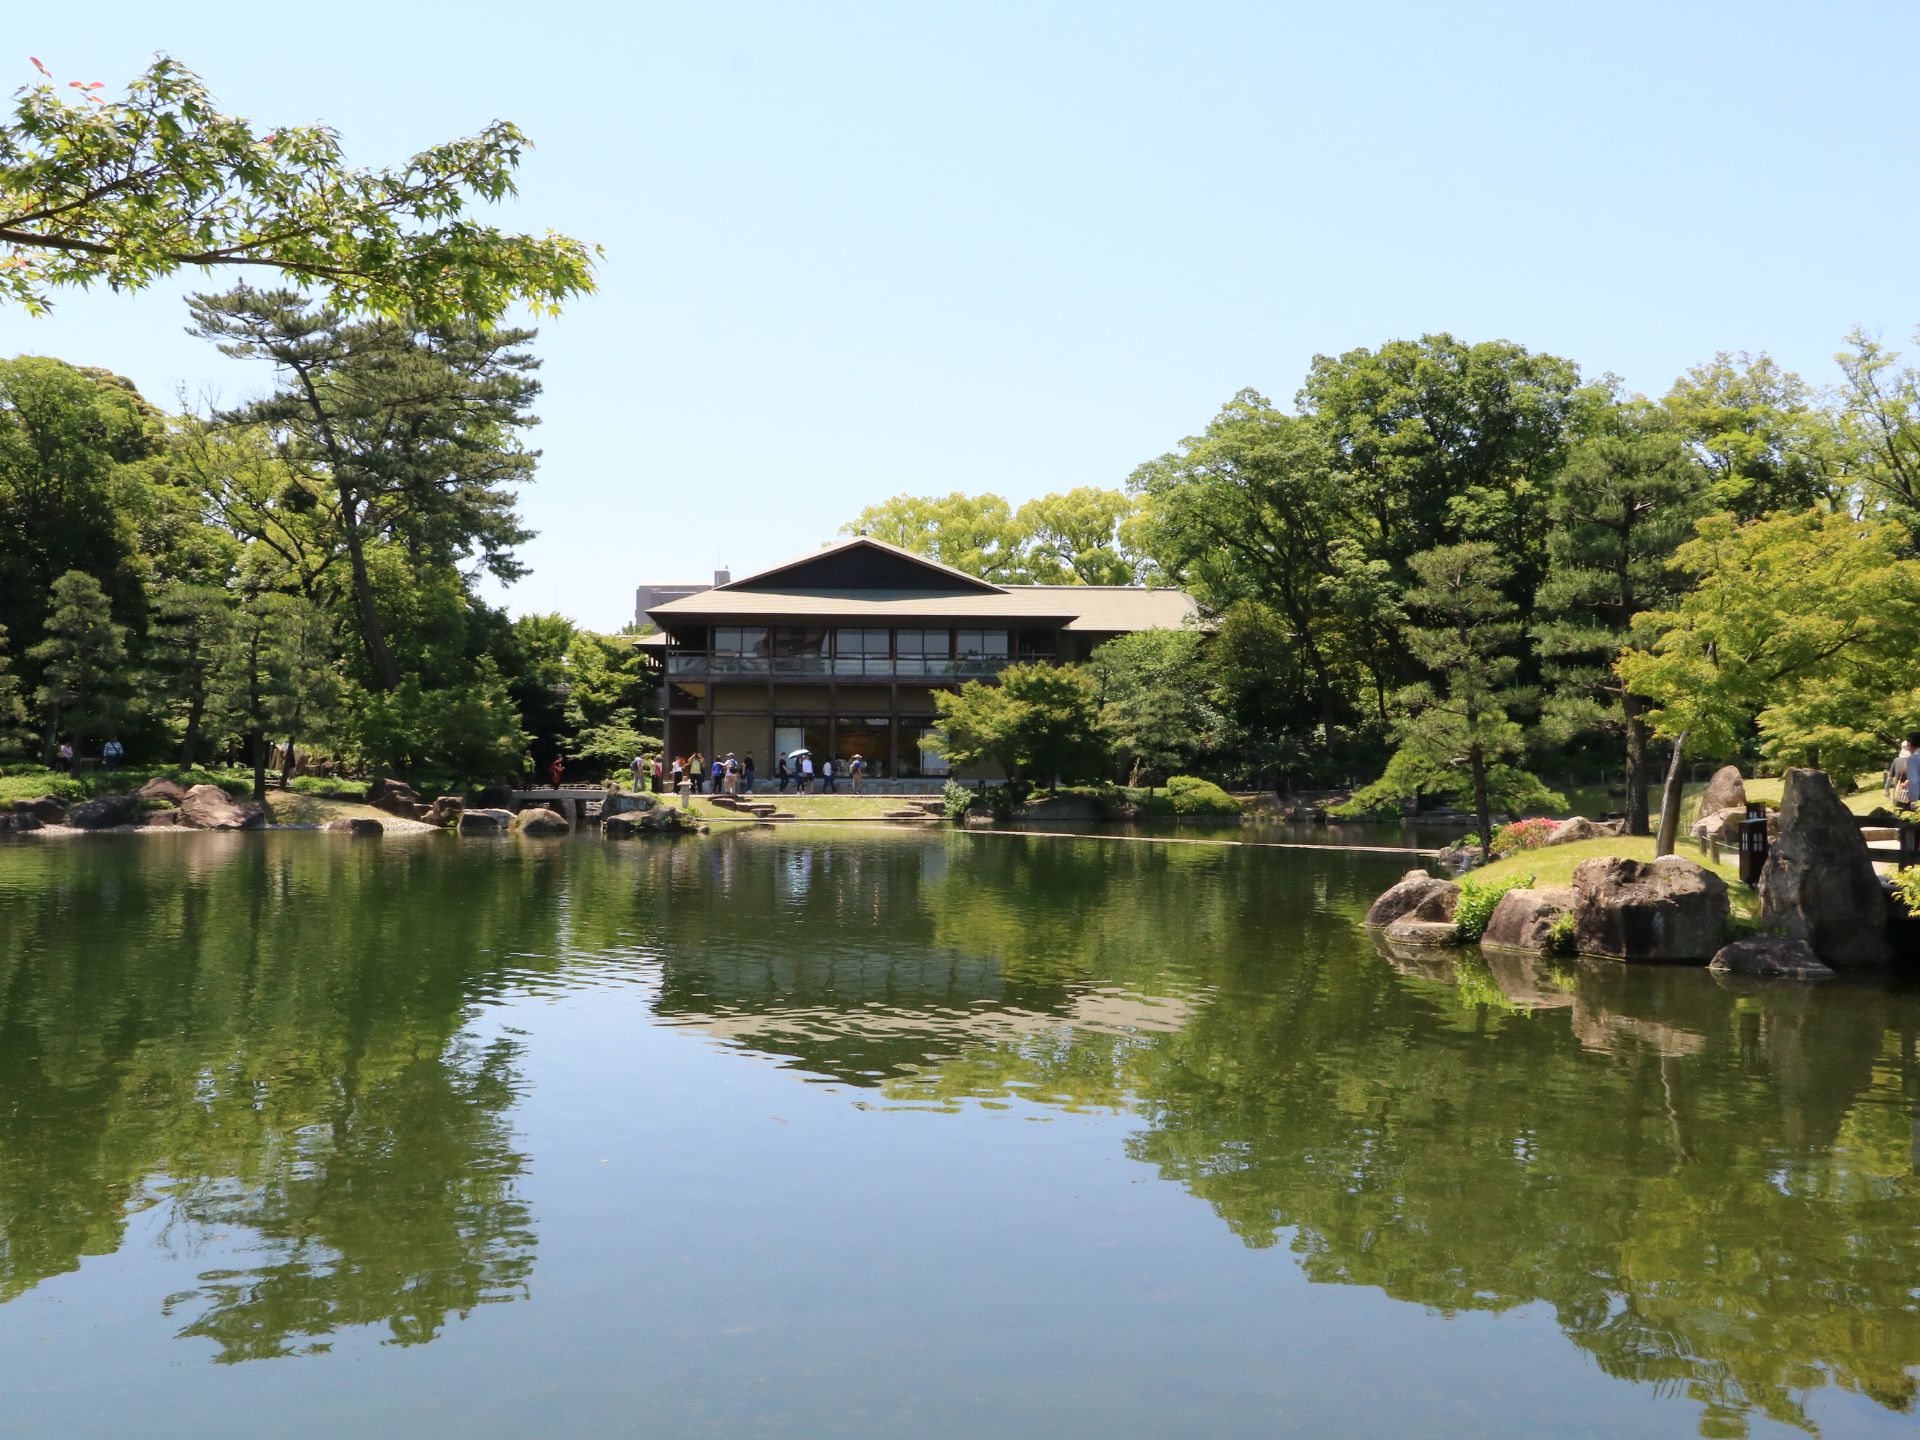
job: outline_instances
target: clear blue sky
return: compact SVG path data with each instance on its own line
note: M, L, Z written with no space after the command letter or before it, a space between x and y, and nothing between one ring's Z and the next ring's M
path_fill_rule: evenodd
M1715 350L1763 349L1822 384L1843 332L1864 323L1903 343L1917 321L1914 66L1920 9L1908 4L1123 4L372 5L247 8L142 4L38 6L10 24L0 83L26 82L34 53L61 77L122 84L162 48L204 74L227 109L267 123L332 123L356 163L386 163L504 116L537 142L502 224L563 230L605 246L600 292L545 326L541 479L523 495L534 575L504 596L515 612L554 609L609 629L629 618L633 584L758 568L814 546L869 503L899 493L996 490L1014 501L1077 485L1119 486L1133 467L1194 432L1241 386L1291 398L1311 356L1440 329L1558 352L1654 394ZM258 381L182 331L180 295L201 280L137 298L68 294L46 321L0 311L0 353L43 352L128 373L152 397L244 392Z

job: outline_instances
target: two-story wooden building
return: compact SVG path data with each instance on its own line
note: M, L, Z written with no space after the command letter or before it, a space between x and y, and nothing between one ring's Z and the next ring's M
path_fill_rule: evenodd
M655 605L645 612L663 633L648 639L662 666L662 707L667 755L754 755L760 776L770 775L777 755L802 747L840 764L860 754L875 778L938 779L949 771L925 743L935 727L934 694L973 679L991 679L1009 662L1082 662L1099 643L1122 633L1183 625L1195 614L1194 602L1184 591L1138 587L998 585L867 537L856 537L771 569Z

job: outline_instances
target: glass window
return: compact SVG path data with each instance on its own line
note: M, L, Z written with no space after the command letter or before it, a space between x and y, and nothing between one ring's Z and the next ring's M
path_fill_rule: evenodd
M901 629L897 632L898 674L905 676L938 676L950 673L951 632L945 629Z
M913 778L946 776L951 771L947 758L930 748L930 742L938 733L937 727L923 724L917 727L916 753L910 757L903 754L903 764L912 767L910 773Z
M763 627L717 627L714 632L714 671L722 673L766 673L768 653L768 631Z
M1004 665L1008 657L1008 633L1005 629L960 630L957 634L955 673L962 675L992 674Z
M835 652L834 669L836 674L851 676L871 675L882 676L891 671L890 634L885 628L843 628L835 632Z
M1051 660L1056 652L1056 633L1050 630L1040 631L1021 631L1016 633L1015 643L1017 657L1022 660Z
M825 627L779 627L772 631L772 654L775 671L787 673L825 673L827 669L828 637L829 633Z

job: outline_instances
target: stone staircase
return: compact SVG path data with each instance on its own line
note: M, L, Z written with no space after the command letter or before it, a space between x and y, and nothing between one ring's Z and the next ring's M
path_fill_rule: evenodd
M712 807L737 814L750 815L759 820L793 820L792 814L781 814L775 802L722 794L702 797Z

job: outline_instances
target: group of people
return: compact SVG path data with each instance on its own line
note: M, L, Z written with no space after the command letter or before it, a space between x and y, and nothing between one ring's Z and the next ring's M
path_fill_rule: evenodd
M650 762L637 756L633 764L636 788L640 788L643 774L650 776L653 793L659 793L664 779L676 794L685 787L689 793L736 794L753 794L757 767L751 751L738 758L733 752L710 760L696 752L689 756L675 756L667 766L657 757Z
M1920 731L1910 733L1902 742L1884 777L1883 792L1897 808L1904 809L1920 804Z
M110 771L118 769L124 761L124 745L116 738L108 738L101 747L100 765L102 769ZM71 740L62 740L57 747L54 758L54 768L72 774L76 767L76 750Z

